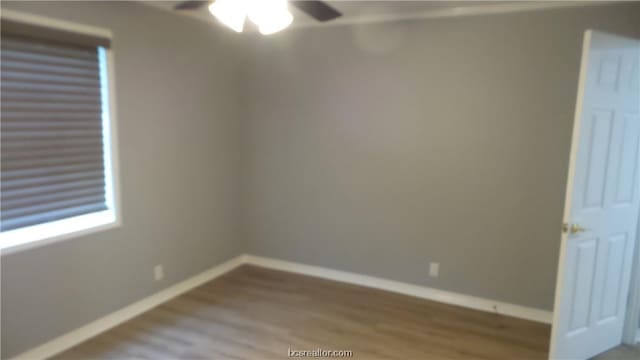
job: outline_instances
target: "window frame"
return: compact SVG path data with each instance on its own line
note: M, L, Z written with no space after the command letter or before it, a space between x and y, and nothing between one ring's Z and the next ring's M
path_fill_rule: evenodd
M45 223L28 226L21 228L0 232L0 256L75 238L116 228L122 226L121 209L117 124L115 96L115 83L114 52L111 47L107 48L98 46L102 110L102 125L105 189L105 201L107 210L90 213ZM107 29L10 10L3 9L0 15L3 19L88 35L100 36L112 39L112 32Z

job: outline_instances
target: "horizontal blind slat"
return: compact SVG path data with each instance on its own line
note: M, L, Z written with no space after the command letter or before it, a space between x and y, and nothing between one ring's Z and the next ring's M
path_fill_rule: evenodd
M102 158L101 156L93 155L79 155L75 156L68 156L64 158L41 159L41 160L25 162L4 160L2 162L2 170L26 169L38 167L47 167L74 164L88 164L101 162Z
M68 137L72 138L77 137L101 137L101 132L99 127L98 129L90 130L60 129L56 131L48 131L45 129L37 129L30 131L23 131L25 130L7 132L2 136L2 140L22 139L49 138L61 138Z
M87 103L83 102L69 103L54 103L32 102L2 101L3 102L0 108L3 113L4 111L11 112L17 112L33 110L50 113L53 112L65 112L69 113L80 112L93 112L92 117L98 119L101 115L101 104L97 103Z
M3 210L2 215L2 219L10 219L24 216L53 211L70 207L95 203L104 202L104 194L99 195L92 195L54 201L46 203L22 207L10 208Z
M70 76L61 75L41 74L14 72L3 72L1 78L2 82L15 82L35 84L54 84L92 87L96 89L100 89L100 84L99 77L92 77Z
M34 176L24 177L26 176L21 176L20 170L14 174L11 170L8 176L2 178L4 183L3 186L4 187L3 191L9 191L14 188L27 188L33 186L42 186L49 184L60 182L64 179L69 182L86 178L94 178L99 175L103 174L104 168L96 166L95 168L90 168L89 165L83 165L90 170L85 171L73 170L75 172L59 173L51 173L48 171L42 171ZM38 168L43 170L46 168Z
M31 83L15 81L2 81L1 86L2 92L21 91L26 91L38 93L56 93L79 94L100 96L100 89L93 86L89 86L78 84L69 85L71 84Z
M2 112L16 112L34 110L44 112L94 112L93 117L100 117L101 107L101 103L86 103L82 102L70 103L53 103L31 102L4 101L4 99L0 108Z
M31 91L22 91L14 89L3 94L2 101L28 102L43 103L74 103L78 102L85 103L100 103L100 99L96 95L81 93L76 94L70 93L37 92Z
M29 162L41 159L54 159L62 157L67 157L83 155L92 155L98 157L102 154L102 149L97 147L92 148L86 148L83 152L78 152L77 149L72 149L60 148L55 150L55 151L47 149L42 149L26 151L9 151L1 157L4 159L12 159L12 161Z
M28 196L40 194L53 193L60 191L72 189L88 187L92 186L93 187L101 186L105 183L103 178L90 178L89 178L57 183L34 184L30 187L27 185L21 188L15 189L9 189L3 190L2 199L14 199L20 196Z
M96 124L95 122L85 121L63 121L65 120L57 121L18 121L12 122L3 120L2 127L6 131L26 131L39 129L52 131L68 129L83 130L101 130L102 128L101 124Z
M24 179L34 179L34 181L45 181L43 180L49 177L68 176L75 176L82 177L84 173L93 172L98 172L102 175L103 169L102 164L88 163L89 164L67 165L44 167L36 167L25 169L10 170L4 171L0 174L1 181L5 183L12 180L24 181Z
M3 121L48 121L59 120L97 121L95 113L87 112L32 112L33 111L25 112L20 112L14 111L12 112L2 112L2 117Z
M23 61L36 64L41 63L49 65L57 65L90 69L94 69L97 71L99 66L96 59L85 59L74 57L61 56L54 54L42 54L25 52L7 49L3 45L2 50L2 58L11 61Z
M81 204L51 211L12 218L0 218L0 230L5 231L19 228L63 219L65 218L87 214L108 209L103 202L91 202L86 204Z
M35 194L39 192L57 191L62 189L71 188L74 186L85 186L89 184L94 184L99 181L104 182L102 174L102 169L97 169L93 171L55 174L49 174L46 176L12 179L14 180L6 180L3 185L2 198L9 198L13 196L24 194Z
M4 49L18 51L26 53L49 55L54 54L62 57L77 58L81 58L93 61L97 59L97 52L96 48L75 47L64 47L57 44L53 45L45 42L37 41L24 41L24 39L20 39L4 36L3 35L2 40Z
M1 65L6 71L17 72L27 72L37 74L55 74L60 75L83 76L92 77L96 75L95 69L91 68L86 68L80 67L59 65L42 63L36 63L24 61L4 60Z
M36 142L29 142L14 140L10 141L2 139L0 146L4 150L24 150L50 148L61 148L68 147L97 146L96 141L98 140L93 138L79 139L74 139L52 138L50 139L40 139Z
M96 186L91 186L87 187L78 187L70 190L27 195L22 195L15 197L8 197L2 199L6 206L13 209L24 208L46 204L50 204L57 201L71 200L75 198L92 196L99 197L104 196L104 190L96 188Z

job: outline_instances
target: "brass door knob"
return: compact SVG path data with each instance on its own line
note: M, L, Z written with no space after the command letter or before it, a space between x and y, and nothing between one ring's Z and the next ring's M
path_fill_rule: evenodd
M575 223L571 225L570 232L573 234L582 232L586 231L586 229Z
M567 233L574 234L582 232L586 232L584 231L588 230L575 223L570 225L568 223L564 223L563 226L563 232Z

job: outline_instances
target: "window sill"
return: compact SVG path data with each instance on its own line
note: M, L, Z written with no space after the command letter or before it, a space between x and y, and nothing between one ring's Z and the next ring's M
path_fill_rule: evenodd
M120 222L117 218L113 209L99 212L88 214L51 222L8 231L0 233L0 255L4 255L20 251L82 236L106 230L120 226Z

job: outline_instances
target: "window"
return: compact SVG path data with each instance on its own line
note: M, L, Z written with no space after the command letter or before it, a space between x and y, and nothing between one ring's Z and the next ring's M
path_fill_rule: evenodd
M1 27L0 140L0 249L4 250L36 242L61 239L73 235L117 225L114 161L113 118L110 106L108 58L110 36L107 32L3 10Z

